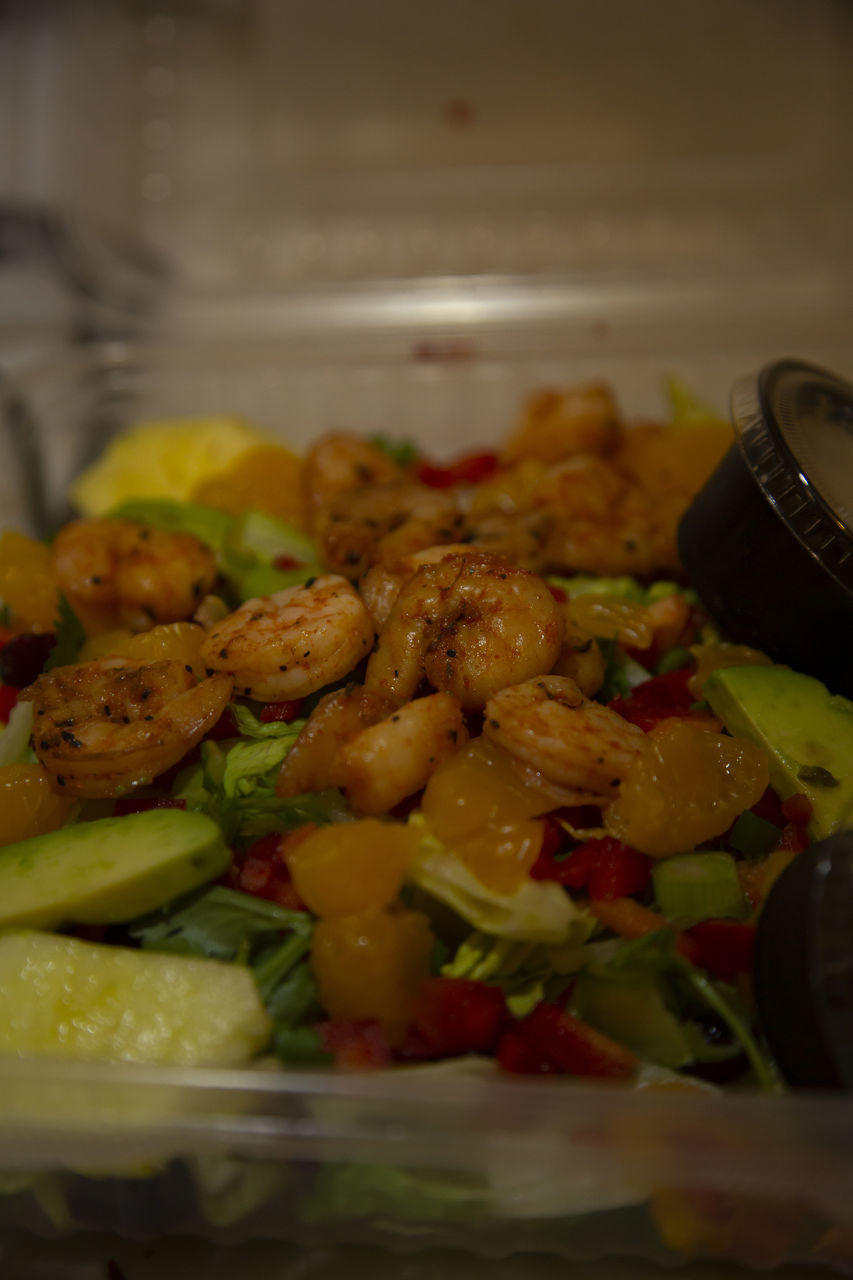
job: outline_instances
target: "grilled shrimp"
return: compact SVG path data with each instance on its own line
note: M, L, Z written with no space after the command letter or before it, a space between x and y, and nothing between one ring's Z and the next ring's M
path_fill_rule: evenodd
M33 703L34 716L33 747L39 760L65 794L91 798L120 796L137 786L148 784L153 778L179 762L219 719L231 695L232 679L221 674L197 683L190 669L181 662L170 659L149 662L113 657L57 668L41 676L18 696Z
M141 632L156 624L180 621L190 618L216 580L217 571L214 553L191 534L163 531L133 520L96 518L73 521L60 530L53 545L54 566L61 589L88 629L100 631L122 626Z
M338 494L348 490L392 480L400 476L400 469L388 454L363 438L344 432L331 432L312 443L305 456L301 474L303 504L307 529L314 532L318 515Z
M350 490L337 495L318 517L317 535L324 562L330 570L357 581L375 561L392 563L404 556L437 544L452 542L460 537L464 519L453 493L413 482L397 480Z
M341 786L342 781L340 763L341 751L353 737L369 726L377 723L395 710L395 702L381 693L368 691L354 684L327 694L319 700L282 764L276 785L277 795L284 797Z
M424 787L438 765L466 741L468 735L458 701L449 694L439 693L414 700L397 710L393 701L380 694L353 686L326 696L316 707L283 764L277 783L277 793L283 797L334 786L341 788L355 814L376 815L388 812L399 802Z
M530 772L564 790L560 801L565 804L607 804L616 798L620 783L638 754L647 748L644 732L609 709L586 698L571 678L546 675L504 688L486 701L483 733L511 754L522 769Z
M201 657L209 674L220 671L232 674L237 692L263 701L280 702L304 696L348 674L371 648L375 634L365 607L350 583L337 575L325 575L305 584L246 601L239 608L211 628L201 648Z
M455 553L467 554L471 548L465 543L448 543L427 548L402 557L395 561L377 563L367 570L357 586L377 631L380 631L389 618L397 597L402 587L422 565L440 561Z
M424 565L404 584L369 662L364 686L387 693L402 703L412 697L423 677L435 688L455 694L464 709L477 709L505 685L549 671L559 654L562 638L562 620L557 604L545 583L535 575L482 552L453 553L437 563Z

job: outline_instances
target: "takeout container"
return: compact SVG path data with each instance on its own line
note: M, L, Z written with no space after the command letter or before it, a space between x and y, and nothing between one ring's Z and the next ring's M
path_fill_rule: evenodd
M487 3L410 6L230 2L100 6L75 0L64 6L12 4L0 105L17 104L16 167L0 168L2 198L26 220L34 208L50 212L34 253L62 296L62 337L55 304L29 318L27 357L0 358L0 508L3 522L46 534L67 515L66 483L119 430L141 419L210 412L242 414L297 446L330 426L414 438L439 457L504 438L530 391L599 377L611 381L628 418L662 415L664 378L674 374L723 412L734 379L785 353L853 373L853 260L849 245L851 174L832 163L853 118L845 67L851 46L849 14L840 6L719 3L711 11L669 2L646 6ZM480 1061L364 1076L265 1069L221 1073L12 1061L0 1062L0 1225L48 1233L107 1228L142 1237L194 1233L221 1240L373 1241L394 1249L455 1245L486 1255L542 1250L581 1260L623 1255L667 1262L706 1255L763 1266L800 1259L853 1267L853 1100L843 1095L774 1097L498 1078ZM15 302L0 310L3 336L15 332Z

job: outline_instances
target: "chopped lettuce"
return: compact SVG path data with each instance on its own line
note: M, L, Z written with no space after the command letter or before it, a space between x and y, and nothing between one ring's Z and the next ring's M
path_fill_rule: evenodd
M229 708L241 735L247 738L282 738L292 743L306 723L304 719L295 719L289 722L275 721L268 723L262 722L250 707L244 704L232 703Z
M430 896L447 905L472 926L488 934L512 940L559 944L586 940L596 925L588 911L577 906L566 891L554 882L525 880L513 894L499 894L482 883L430 832L422 813L413 813L408 821L420 831L421 839L408 874L412 881Z
M205 1152L188 1158L188 1166L192 1174L199 1210L206 1221L217 1227L227 1227L242 1221L273 1198L285 1192L295 1182L296 1172L294 1165L282 1160L263 1160L216 1153Z
M292 722L286 735L254 740L236 740L224 745L208 740L202 744L200 761L178 774L173 791L176 798L183 799L188 809L206 813L218 823L229 843L246 843L269 833L290 831L308 822L320 824L351 820L352 816L339 791L331 790L281 800L275 793L275 782L280 764L298 733L297 722Z
M712 406L704 401L680 378L670 374L665 381L665 390L670 412L670 419L673 426L684 427L712 422L726 422L725 418Z
M87 637L82 624L64 595L60 595L57 620L54 625L55 644L50 651L45 666L46 671L76 662L80 650Z
M680 1035L691 1061L717 1061L732 1057L738 1051L744 1054L760 1087L769 1092L778 1092L781 1087L778 1071L769 1053L750 1030L748 1018L734 989L723 983L713 980L685 959L676 949L676 933L670 929L662 929L638 939L623 942L605 959L590 967L589 972L594 978L621 983L656 983L662 1005L678 1018ZM731 1046L710 1044L702 1033L698 1019L707 1016L711 1013L727 1028L732 1040ZM608 1033L626 1043L625 1032L611 1025ZM681 1065L658 1059L663 1066ZM580 985L579 1004L583 998L583 989Z
M481 1175L460 1170L409 1169L383 1164L340 1164L324 1166L319 1172L312 1197L304 1211L308 1221L382 1219L389 1226L403 1232L406 1222L453 1220L469 1221L488 1212L490 1196L488 1184Z
M129 935L146 950L174 952L250 966L263 1002L274 1023L274 1048L278 1034L296 1027L306 1019L321 1016L314 979L307 958L315 921L307 912L289 910L266 900L218 885L133 922L128 928Z
M19 702L12 708L7 724L0 729L0 766L27 761L32 757L30 746L33 718L33 704L28 701Z

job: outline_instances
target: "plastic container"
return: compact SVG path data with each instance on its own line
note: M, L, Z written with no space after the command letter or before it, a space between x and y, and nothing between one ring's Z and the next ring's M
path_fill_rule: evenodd
M853 260L849 244L852 174L839 164L850 129L850 10L842 4L728 0L710 8L663 0L649 6L439 0L430 6L223 0L102 6L87 0L56 6L12 0L0 49L0 189L6 214L50 214L38 261L61 290L65 341L57 342L57 305L0 272L0 333L7 353L20 330L20 297L30 298L26 346L51 348L20 372L17 348L0 363L16 372L0 386L0 505L3 521L45 532L63 518L66 482L119 429L137 419L207 412L241 413L298 444L330 426L416 437L437 455L500 438L532 389L606 376L632 418L660 412L664 376L675 373L722 410L734 379L785 353L853 372ZM416 1070L368 1076L79 1068L13 1060L0 1063L0 1227L51 1233L103 1228L133 1235L196 1234L224 1240L368 1241L399 1249L453 1245L487 1255L539 1250L581 1260L625 1255L666 1262L704 1256L764 1266L797 1259L853 1266L853 1100L843 1096L758 1097L495 1079L475 1061L433 1076Z
M533 1082L497 1077L487 1064L471 1059L433 1074L419 1069L354 1076L275 1070L228 1072L83 1067L12 1060L0 1061L0 1225L45 1232L95 1228L144 1237L186 1233L231 1241L264 1237L310 1243L358 1241L399 1248L458 1246L488 1255L537 1250L576 1259L619 1256L664 1260L711 1256L761 1265L804 1259L849 1265L853 1212L853 1098L837 1095L770 1098L651 1088L634 1092L562 1081ZM459 404L475 438L494 439L513 421L522 389L530 390L544 366L522 355L485 369L478 361L446 365L390 356L329 366L271 361L268 348L231 344L160 348L108 345L35 367L13 380L11 435L31 432L35 448L18 452L41 463L43 521L60 520L66 479L111 433L140 418L193 410L250 413L258 423L297 437L324 422L399 431L450 447ZM548 368L554 380L568 377L571 361ZM649 399L661 382L648 374ZM620 386L618 364L607 366Z

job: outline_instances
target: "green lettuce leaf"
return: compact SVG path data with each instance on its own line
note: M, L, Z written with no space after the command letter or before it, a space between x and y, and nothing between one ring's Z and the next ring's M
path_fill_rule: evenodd
M408 872L410 879L427 894L450 907L464 920L484 933L511 940L559 944L585 940L595 927L595 920L586 909L578 907L565 890L554 882L526 880L512 895L496 893L481 883L430 831L422 814L411 814L408 822L417 828L421 838Z
M56 642L50 652L44 668L47 671L76 662L80 650L87 637L82 624L64 595L60 595L57 620L54 625L54 631Z
M276 721L265 723L261 721L250 707L244 704L231 703L229 709L242 736L249 738L283 738L292 743L306 723L304 719L295 719L289 722Z

